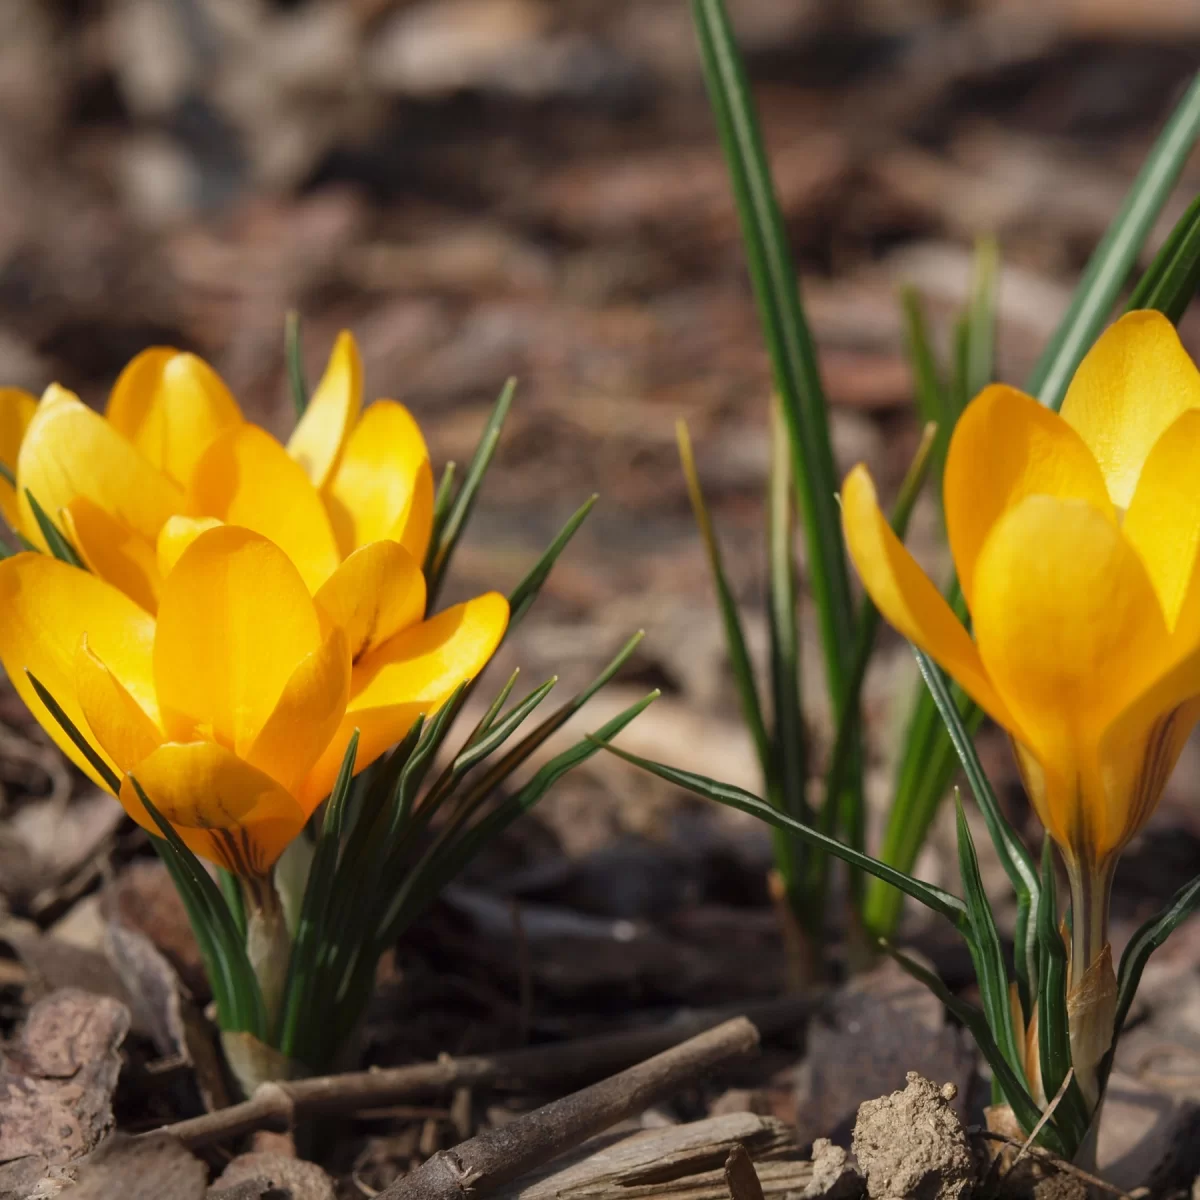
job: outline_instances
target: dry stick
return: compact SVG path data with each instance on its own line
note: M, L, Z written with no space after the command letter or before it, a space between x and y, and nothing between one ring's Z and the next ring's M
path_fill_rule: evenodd
M352 1112L413 1100L455 1087L549 1083L567 1078L580 1081L601 1076L660 1052L737 1015L746 1014L766 1036L799 1025L819 1003L820 993L814 991L808 998L793 997L721 1010L690 1013L655 1027L496 1054L456 1058L444 1057L437 1062L264 1084L247 1101L164 1127L192 1150L261 1129L287 1130L298 1119L317 1113Z
M731 1149L724 1166L724 1173L731 1200L765 1200L761 1183L753 1163L744 1146L737 1144Z
M529 1113L504 1126L491 1128L448 1151L440 1151L416 1171L392 1184L378 1195L381 1200L476 1200L666 1096L722 1060L751 1051L759 1046L759 1032L746 1017L738 1017L615 1075Z
M1091 1187L1099 1189L1122 1200L1133 1200L1130 1194L1041 1147L1035 1146L1027 1146L1026 1151L1030 1156L1043 1162L1061 1172L1073 1175ZM973 1127L967 1130L970 1135L1020 1148L1025 1145L1025 1140L1001 1133L977 1127Z
M1033 1128L1005 1173L1004 1178L1014 1169L1034 1143L1044 1127L1049 1121L1065 1096L1066 1092L1074 1078L1074 1067L1072 1066L1068 1071L1055 1095Z

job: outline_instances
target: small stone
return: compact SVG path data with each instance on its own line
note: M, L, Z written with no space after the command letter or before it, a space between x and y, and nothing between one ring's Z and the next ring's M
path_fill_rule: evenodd
M908 1072L905 1090L861 1104L853 1135L853 1150L867 1181L867 1193L875 1200L901 1200L906 1197L921 1197L925 1200L962 1200L975 1180L974 1162L959 1118L951 1107L946 1092L915 1072Z
M817 1138L812 1145L812 1178L800 1193L801 1200L847 1200L862 1193L863 1180L845 1149L824 1138Z

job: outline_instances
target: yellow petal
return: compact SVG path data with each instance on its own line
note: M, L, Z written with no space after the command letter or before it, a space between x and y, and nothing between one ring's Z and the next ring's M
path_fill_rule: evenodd
M21 493L17 499L21 532L40 548L47 548L24 491L28 489L47 513L54 515L80 497L88 499L122 525L152 542L168 517L182 509L183 497L178 488L100 416L71 396L40 405L27 430L18 457L17 477Z
M1200 407L1200 373L1181 344L1175 328L1167 318L1154 311L1129 312L1102 334L1080 365L1070 385L1061 410L1063 418L1078 431L1101 466L1113 502L1121 508L1129 507L1145 460L1162 434L1186 410Z
M309 655L296 667L279 700L246 756L248 762L269 775L290 791L297 788L333 737L344 714L349 696L351 675L350 653L345 634L335 627L320 648Z
M336 467L347 439L357 420L362 406L363 374L360 356L353 334L343 330L338 336L325 371L287 445L288 452L303 468L314 485L319 489L323 487Z
M239 407L223 381L209 365L195 355L164 347L152 347L137 355L123 370L111 392L106 411L108 421L143 453L147 459L182 487L186 487L199 456L221 430L241 423L242 417Z
M163 583L154 648L154 673L164 727L173 740L190 741L209 736L243 758L275 708L294 670L322 641L318 612L295 567L278 547L248 529L224 526L202 533L183 554Z
M1197 550L1200 545L1200 408L1183 413L1163 434L1148 455L1123 524L1124 533L1140 555L1155 588L1169 628L1174 629L1193 579L1197 576ZM1192 588L1193 596L1187 627L1193 632L1200 620L1200 588Z
M299 792L304 803L313 808L331 789L354 728L361 730L355 771L362 770L406 734L419 714L433 714L460 683L470 680L485 666L503 637L508 618L508 603L500 594L488 593L399 633L354 668L348 710L337 733Z
M12 476L16 475L19 450L27 429L37 409L38 401L32 394L17 388L0 388L0 461ZM18 513L15 489L6 479L0 478L0 513L11 529L18 528Z
M976 570L975 634L988 675L1024 732L1019 736L1047 772L1047 804L1056 808L1038 815L1059 840L1101 836L1092 773L1101 736L1113 718L1162 672L1169 660L1169 638L1153 587L1139 556L1117 528L1087 502L1032 495L1000 517L982 550Z
M937 660L996 721L1012 732L1017 732L1012 717L987 676L974 642L943 597L893 532L878 505L874 485L865 467L859 464L848 474L842 488L842 519L848 550L866 589L878 609L899 632Z
M39 553L23 553L0 562L0 658L16 691L59 747L99 785L103 782L36 696L25 671L32 671L86 737L90 730L76 691L76 651L85 633L93 650L102 658L144 712L157 714L151 664L155 621L123 593L93 575ZM97 742L94 747L112 764Z
M434 490L428 451L419 427L406 408L393 400L379 400L368 407L347 441L341 462L325 490L326 503L343 557L371 542L390 539L401 543L418 562L423 562L432 529Z
M188 514L198 517L208 517L250 529L270 539L292 559L310 591L315 591L334 571L340 558L326 511L318 494L300 466L290 458L282 446L263 430L248 423L221 433L207 448L194 472L188 494Z
M998 384L985 388L966 408L956 426L949 446L944 481L945 507L948 537L957 573L968 604L972 601L976 558L997 517L1028 495L1041 494L1082 499L1115 520L1102 472L1081 437L1058 415L1014 388Z
M156 558L158 571L161 579L169 574L182 554L198 536L211 529L220 527L222 522L216 518L206 517L197 518L178 515L170 518L164 525L158 536Z
M420 566L402 546L392 540L372 543L353 552L318 591L315 597L318 605L333 622L345 630L352 658L356 663L394 635L423 618L426 600L426 585Z
M283 850L301 830L307 818L295 799L272 778L221 747L209 742L165 743L139 764L133 774L156 809L175 826L183 841L197 854L245 877L265 875ZM122 784L120 799L130 817L159 837L159 831L127 777Z
M101 747L122 773L128 772L161 745L165 737L154 721L102 661L92 652L86 634L77 649L75 661L75 684L80 706L91 730Z
M122 591L149 613L156 612L161 581L153 543L128 527L86 497L79 496L59 512L59 516L63 531L89 569Z

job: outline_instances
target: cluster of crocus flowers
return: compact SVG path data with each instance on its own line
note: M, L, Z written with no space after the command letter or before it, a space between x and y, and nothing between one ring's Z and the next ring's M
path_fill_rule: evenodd
M943 666L1011 737L1032 804L1064 856L1072 891L1071 990L1068 997L1075 1074L1091 1104L1098 1102L1098 1067L1112 1039L1116 989L1107 932L1110 884L1117 856L1150 817L1200 710L1200 485L1200 375L1167 319L1155 312L1132 312L1108 329L1080 364L1058 415L1011 387L991 385L969 404L954 430L945 471L944 500L948 541L972 623L969 633L887 524L865 467L855 467L842 487L843 521L849 551L874 602L893 625Z
M0 658L17 690L53 738L98 784L115 775L121 801L136 821L157 832L133 785L133 779L195 852L248 878L263 877L329 791L355 729L359 731L355 770L364 769L487 664L509 619L505 598L491 592L426 619L426 587L421 565L432 532L433 488L428 453L418 427L403 405L383 399L362 410L362 371L353 338L341 334L319 386L286 447L244 417L219 376L195 356L156 347L141 354L121 373L103 417L55 385L38 401L16 390L0 392L0 456L16 484L0 483L0 505L13 528L37 548L47 547L28 495L58 524L84 564L84 570L33 551L0 562ZM56 700L112 774L97 770L39 698L31 676Z

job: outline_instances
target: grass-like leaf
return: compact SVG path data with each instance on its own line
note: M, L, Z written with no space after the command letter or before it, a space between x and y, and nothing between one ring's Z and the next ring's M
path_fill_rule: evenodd
M967 401L976 395L995 379L996 302L999 270L999 248L994 238L984 236L976 244L971 295L967 315L968 334L966 340L965 392Z
M70 543L44 510L30 490L26 488L25 493L39 527L52 555L61 561L78 568L84 569L84 564Z
M300 313L291 309L285 316L284 337L285 360L290 393L295 410L297 419L303 417L309 402L309 393L303 361L301 323Z
M280 1016L280 1026L275 1044L285 1056L307 1063L314 1044L322 1035L323 1006L313 1001L322 995L324 981L318 978L321 951L327 939L323 937L336 876L346 802L349 795L360 732L356 729L348 744L333 788L325 809L325 816L310 869L289 961Z
M262 1040L267 1036L265 1007L259 987L235 921L216 883L167 819L159 812L136 778L130 776L132 785L146 810L159 829L161 837L153 840L187 907L191 923L202 951L207 945L206 968L211 980L220 980L227 1004L221 1023L222 1028L249 1032Z
M0 461L0 478L14 488L16 487L16 479L13 472L6 463Z
M36 694L61 728L103 781L106 787L115 795L120 794L121 780L90 742L82 733L58 702L33 673L26 668L26 674Z
M788 831L814 848L841 859L851 866L876 876L951 920L960 931L969 932L966 906L961 899L932 885L920 881L801 823L754 794L732 785L631 754L605 742L604 747L617 756L677 786L703 797L758 817L768 824Z
M997 1044L1006 1060L1017 1075L1023 1075L1023 1056L1017 1044L1003 949L988 898L984 889L976 851L957 788L955 794L958 861L972 933L968 941L986 1016Z
M724 630L726 646L744 721L750 733L764 781L769 783L773 777L771 744L764 717L757 685L736 601L724 570L721 552L701 486L686 425L681 419L676 426L679 453L695 520L701 534L717 596L718 606Z
M930 452L937 500L941 505L941 485L948 445L954 422L946 386L941 378L932 349L923 305L915 289L905 287L900 294L905 324L905 339L914 385L917 411L926 428L933 425L937 430Z
M1072 1067L1067 1004L1067 953L1058 927L1057 890L1051 838L1047 837L1043 845L1041 877L1042 901L1038 916L1037 933L1041 962L1040 985L1037 996L1039 1062L1044 1093L1049 1097L1057 1094ZM1086 1134L1089 1122L1086 1103L1077 1082L1073 1080L1059 1104L1057 1119L1066 1140L1075 1148Z
M435 493L433 517L430 541L431 546L437 545L441 538L445 523L455 492L455 479L457 468L455 462L451 461L446 463Z
M1105 1079L1118 1038L1151 953L1163 944L1180 923L1200 907L1200 876L1197 876L1177 891L1165 907L1141 926L1132 937L1121 958L1118 973L1118 990L1114 1039L1103 1074Z
M547 549L509 596L510 617L506 635L512 631L528 612L555 563L589 514L598 499L594 493L569 519Z
M723 0L693 0L693 14L700 44L705 78L732 184L751 279L771 363L774 382L786 421L796 486L806 534L809 581L818 615L830 694L836 708L844 698L853 645L853 606L836 501L837 483L816 353L801 302L798 284L754 106Z
M510 378L504 386L493 408L469 466L461 487L448 507L445 519L436 541L431 541L425 565L425 573L428 591L427 610L432 611L455 549L476 500L479 490L495 452L503 426L515 395L516 380Z
M1134 289L1125 310L1154 309L1163 313L1174 323L1178 322L1200 285L1200 197L1196 197L1176 224L1168 238Z
M1017 972L1024 1004L1037 993L1038 963L1037 940L1037 913L1040 891L1037 868L1032 856L1004 814L979 760L972 737L967 732L944 675L928 656L914 645L913 649L922 676L957 754L982 815L1002 866L1018 897L1019 915L1016 951Z
M1013 1110L1018 1121L1027 1133L1036 1126L1042 1114L1020 1075L1014 1071L993 1036L988 1020L980 1010L951 993L940 978L881 938L882 948L912 976L934 993L950 1013L967 1028L990 1067L1001 1091ZM1039 1139L1051 1151L1064 1157L1071 1157L1056 1126L1052 1120L1044 1126Z
M1119 212L1093 253L1067 312L1042 355L1026 388L1045 404L1056 410L1061 406L1071 376L1107 320L1121 290L1200 133L1200 73L1194 79L1143 163Z

